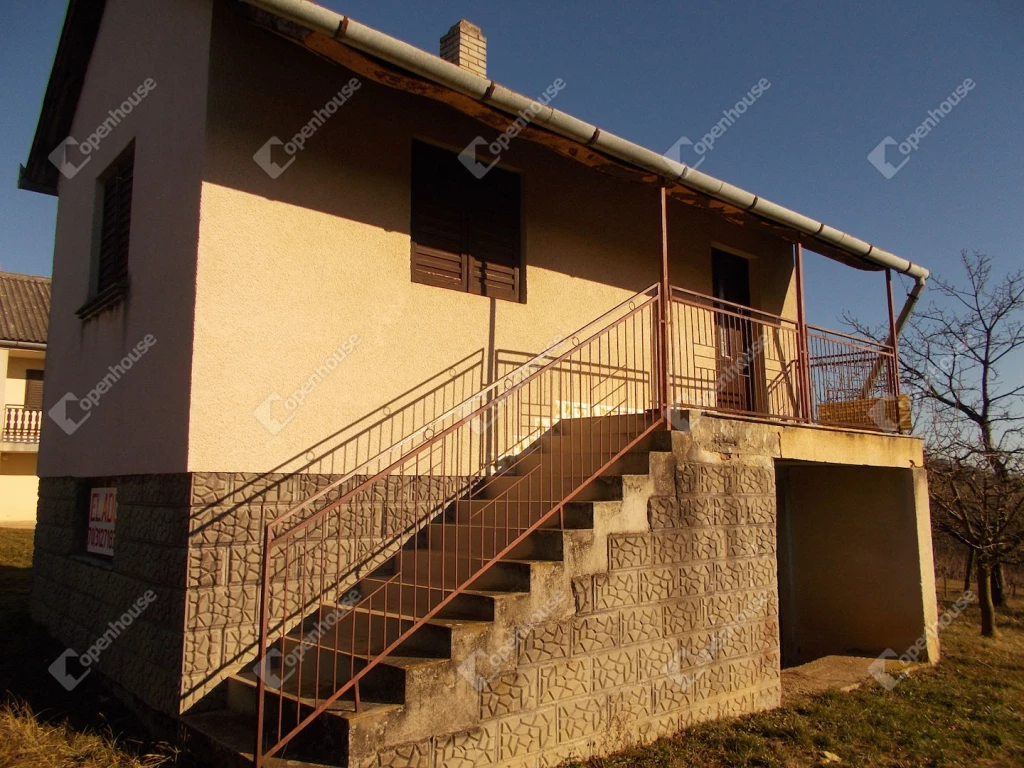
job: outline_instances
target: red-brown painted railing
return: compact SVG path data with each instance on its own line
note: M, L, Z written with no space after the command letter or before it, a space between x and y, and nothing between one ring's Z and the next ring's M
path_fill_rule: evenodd
M899 410L896 358L892 347L877 342L814 326L807 325L808 364L812 403L814 410L809 419L819 424L876 429L888 432L899 431L902 419Z
M899 424L895 356L891 346L810 325L802 329L797 321L673 286L669 329L670 405L792 421L898 432Z
M276 755L318 716L346 700L358 710L362 702L360 682L377 666L485 572L574 499L594 479L664 421L670 409L688 407L788 420L892 430L895 366L892 348L674 287L666 309L659 283L641 292L316 493L269 524L265 532L259 644L257 768Z
M314 495L270 524L266 529L259 649L262 673L257 680L256 766L278 753L322 712L349 696L357 709L362 701L360 683L370 671L458 595L553 515L561 514L580 491L641 439L664 422L660 410L657 345L661 295L657 284L626 301L374 459ZM281 660L297 660L286 670Z
M16 443L39 443L42 423L42 409L31 409L18 405L6 405L5 410L3 427L0 441Z

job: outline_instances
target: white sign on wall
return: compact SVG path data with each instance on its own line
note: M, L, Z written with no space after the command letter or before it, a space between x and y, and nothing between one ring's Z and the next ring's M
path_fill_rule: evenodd
M89 511L87 546L87 552L107 556L113 556L114 534L116 515L116 488L112 487L91 488Z

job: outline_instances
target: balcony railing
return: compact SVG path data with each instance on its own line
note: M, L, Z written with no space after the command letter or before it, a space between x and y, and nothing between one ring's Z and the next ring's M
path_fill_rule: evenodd
M42 420L42 410L26 408L20 405L7 405L5 409L2 435L0 441L8 443L39 443Z
M890 346L813 326L802 327L794 320L679 288L673 287L669 323L670 403L677 407L689 407L793 421L895 432L906 425L907 407L898 397L895 354Z

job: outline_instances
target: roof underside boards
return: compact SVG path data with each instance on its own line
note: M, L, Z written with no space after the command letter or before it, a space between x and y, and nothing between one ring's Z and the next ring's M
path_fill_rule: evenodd
M809 249L854 268L871 271L883 270L882 266L849 253L824 242L678 183L669 182L657 173L642 169L602 152L591 146L565 137L530 122L517 136L543 145L563 155L606 174L638 184L655 185L665 184L670 197L686 204L714 211L739 226L767 231L782 239L795 243L799 242ZM381 84L442 102L501 132L509 126L509 116L507 112L349 46L337 39L331 38L254 7L249 15L252 21L368 79Z
M840 231L664 157L547 106L519 135L601 172L635 183L666 187L669 195L682 203L711 210L739 226L762 230L852 267L874 271L890 268L913 276L921 283L929 275L925 268ZM235 5L251 21L372 81L442 102L500 131L507 129L510 117L533 100L307 0L236 0ZM47 155L68 135L106 0L71 0L29 158L18 182L22 188L56 195L58 174Z

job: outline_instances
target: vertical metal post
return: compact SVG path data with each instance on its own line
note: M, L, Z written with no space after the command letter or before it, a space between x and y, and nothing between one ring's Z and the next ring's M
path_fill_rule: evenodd
M800 408L803 419L809 422L813 420L811 390L811 380L809 362L809 349L805 310L805 299L803 257L802 243L796 243L794 250L797 304L798 374L800 381Z
M895 314L893 295L892 269L885 269L889 327L890 336L889 336L892 358L891 366L892 388L895 397L894 408L898 433L902 432L900 414L900 379Z
M258 662L261 666L261 672L265 671L265 665L269 663L267 659L269 630L269 599L270 571L269 560L272 555L273 549L271 544L272 532L270 525L264 527L263 552L261 567L262 587L260 601L260 618L259 657ZM254 767L261 768L264 764L264 724L266 712L265 703L267 693L263 674L258 674L256 683L257 687L256 700L257 716L254 751ZM277 705L280 711L280 699Z
M659 394L661 410L667 426L671 429L670 414L668 349L670 295L667 215L667 191L664 183L660 188L661 236L661 258L660 307L658 350L659 362Z

